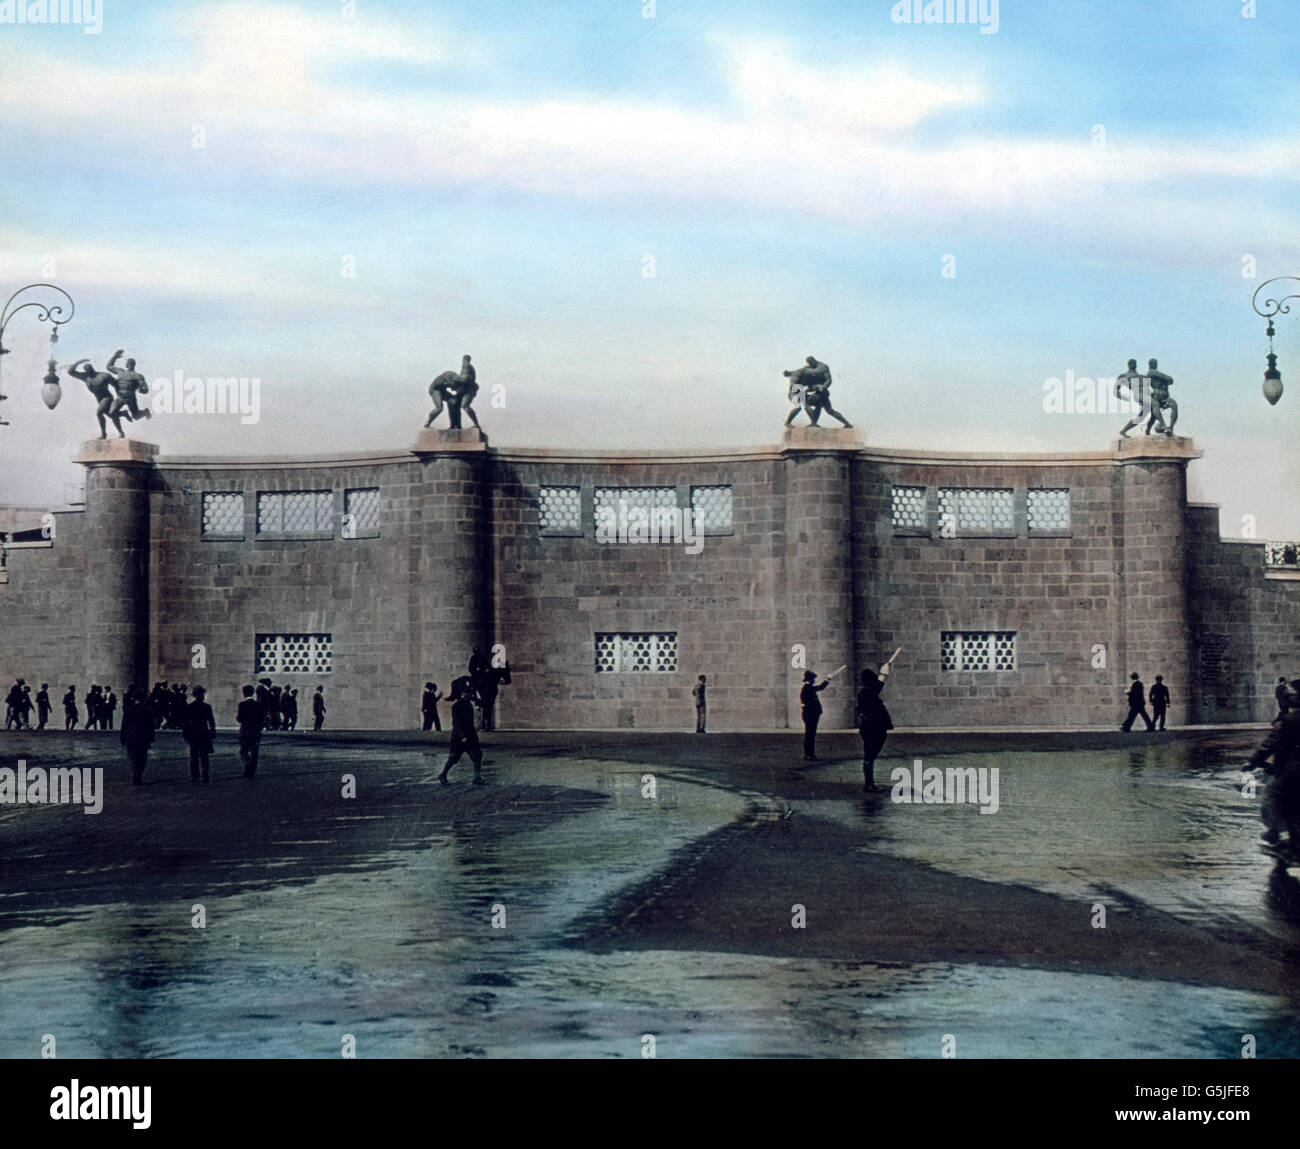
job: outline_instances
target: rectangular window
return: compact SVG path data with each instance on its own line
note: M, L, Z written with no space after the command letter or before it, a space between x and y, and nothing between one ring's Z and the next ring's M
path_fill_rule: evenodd
M700 532L711 533L729 533L732 529L732 489L728 484L714 486L692 486L691 491L691 504L695 529Z
M344 507L348 530L344 532L344 537L375 537L379 536L380 516L380 496L379 487L347 489L344 494Z
M1294 542L1280 541L1265 542L1265 565L1272 568L1289 569L1295 569L1300 566L1300 544Z
M677 669L677 632L663 633L596 633L595 638L595 669L597 673L675 673Z
M942 632L941 637L941 670L946 671L1014 671L1016 667L1016 632Z
M926 525L926 487L893 486L891 491L892 521L893 526L898 529L924 529Z
M329 674L332 669L332 634L257 634L256 639L256 674Z
M594 494L594 516L598 542L680 542L682 538L682 516L678 508L677 489L673 487L609 488L596 487Z
M328 490L259 492L257 507L257 533L324 533L333 531L333 492Z
M1013 490L1007 489L940 488L938 492L939 502L939 524L941 531L946 523L965 532L1013 531L1015 526Z
M581 535L581 488L577 486L541 486L539 494L539 528L543 535Z
M1070 489L1029 489L1027 493L1027 522L1029 530L1060 532L1070 531Z
M214 537L244 537L245 496L240 492L207 492L202 495L202 535Z

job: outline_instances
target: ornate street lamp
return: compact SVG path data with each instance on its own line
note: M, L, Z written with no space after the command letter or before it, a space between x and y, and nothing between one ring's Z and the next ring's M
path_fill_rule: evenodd
M14 292L0 310L0 358L10 350L3 346L4 333L11 318L24 308L33 307L38 310L38 322L48 322L52 323L50 339L51 347L47 373L43 379L42 398L48 408L53 409L61 399L61 390L58 379L54 350L58 340L58 327L72 319L76 306L66 291L52 284L38 283L28 285ZM42 290L55 293L55 300L30 299L18 300L27 293ZM8 425L6 420L0 419L0 425ZM0 393L0 402L8 397ZM66 308L59 298L66 301Z
M1277 357L1273 350L1272 339L1275 332L1273 317L1278 313L1286 314L1291 312L1287 300L1300 298L1300 292L1293 292L1278 298L1266 297L1261 308L1259 301L1260 294L1271 284L1282 282L1300 284L1300 279L1291 275L1270 279L1259 285L1252 298L1252 306L1256 313L1268 320L1266 332L1269 339L1269 350L1262 392L1270 405L1276 405L1283 392L1281 376L1276 364Z

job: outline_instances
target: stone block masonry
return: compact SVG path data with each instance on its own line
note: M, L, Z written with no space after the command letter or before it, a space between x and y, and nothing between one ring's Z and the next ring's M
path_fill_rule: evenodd
M1188 440L1129 439L1100 452L1030 455L961 454L869 448L850 430L798 427L778 445L747 450L607 452L491 448L478 430L421 432L413 449L306 458L161 458L151 445L127 439L86 444L86 506L57 512L54 540L8 550L9 583L0 587L0 680L48 681L56 689L164 680L206 685L221 724L231 725L240 687L262 675L299 690L300 725L310 725L310 694L324 684L330 728L415 728L425 680L447 691L475 645L508 658L514 679L497 702L501 728L694 729L691 686L707 674L711 729L798 728L801 671L849 668L823 693L824 727L851 725L859 671L903 646L886 698L899 726L1117 726L1130 670L1165 676L1173 694L1170 724L1271 718L1271 677L1299 674L1300 583L1265 578L1261 546L1219 540L1215 512L1186 504L1186 465L1200 455ZM700 532L697 541L611 542L595 533L596 508L621 502L631 511L673 508Z

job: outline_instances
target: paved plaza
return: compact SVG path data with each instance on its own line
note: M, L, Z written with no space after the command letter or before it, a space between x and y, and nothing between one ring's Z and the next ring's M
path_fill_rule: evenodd
M446 742L415 734L279 733L266 737L257 781L242 780L232 734L219 736L211 785L192 785L180 736L161 731L143 787L134 787L115 734L0 734L0 767L104 767L103 812L88 816L79 805L0 805L0 1057L38 1057L44 1035L55 1035L59 1058L336 1057L350 1034L358 1057L641 1057L651 1035L657 1057L937 1057L949 1035L959 1057L1096 1058L1238 1058L1248 1033L1262 1058L1300 1056L1300 1015L1295 998L1300 936L1300 884L1258 851L1258 799L1243 795L1241 768L1262 732L1245 729L1128 735L894 733L876 770L879 781L912 764L1000 772L996 814L972 804L905 803L862 793L856 734L824 733L817 763L801 762L799 734L499 733L485 736L487 786L473 787L467 761L438 786Z

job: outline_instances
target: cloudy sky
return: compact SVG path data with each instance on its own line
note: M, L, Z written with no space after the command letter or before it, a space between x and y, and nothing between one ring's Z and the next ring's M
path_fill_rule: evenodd
M1260 537L1300 538L1300 314L1280 317L1277 347L1288 392L1274 409L1260 395L1267 339L1249 300L1261 280L1300 272L1297 185L1300 175L1300 12L1292 0L1002 0L981 24L899 23L888 0L477 0L471 2L85 3L80 24L16 23L13 0L0 0L0 288L51 278L75 295L77 312L58 345L61 363L125 347L149 378L242 376L261 380L259 422L213 414L158 417L141 432L168 453L301 453L409 446L428 409L427 381L471 352L484 390L477 405L494 444L624 448L774 443L786 410L782 372L812 353L832 365L835 403L878 446L1008 450L1104 449L1125 418L1044 410L1046 380L1114 376L1130 358L1158 357L1183 408L1179 425L1207 454L1191 468L1194 498L1223 504L1225 534L1254 513ZM61 503L76 446L95 432L91 398L75 383L52 414L39 402L48 333L27 311L11 323L3 365L0 502Z

